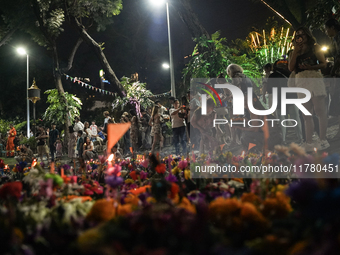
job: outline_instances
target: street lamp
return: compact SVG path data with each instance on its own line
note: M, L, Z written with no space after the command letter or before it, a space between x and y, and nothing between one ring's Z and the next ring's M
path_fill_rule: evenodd
M324 46L320 49L324 52L326 52L328 49L328 47L326 46Z
M28 92L28 99L32 101L33 103L33 110L34 126L33 131L35 136L36 134L36 118L35 109L35 105L38 100L40 100L40 89L37 87L35 79L34 78L32 86L27 90Z
M172 52L171 40L170 23L169 9L169 5L168 1L162 0L150 0L150 2L154 5L160 6L166 3L167 17L168 35L169 52L170 68L171 87L171 96L175 97L176 99L175 85L175 81L174 68Z
M29 139L30 133L30 118L29 101L28 97L29 79L29 56L24 48L20 47L17 49L18 54L22 55L26 55L27 57L27 86L26 90L27 106L27 136Z
M162 66L164 69L169 69L170 68L169 64L165 63L163 63Z

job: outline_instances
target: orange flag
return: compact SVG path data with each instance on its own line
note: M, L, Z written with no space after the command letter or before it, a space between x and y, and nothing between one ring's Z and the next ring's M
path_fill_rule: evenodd
M221 151L222 151L225 145L226 144L221 144L220 147Z
M248 151L252 148L256 146L256 144L250 143L249 144Z
M108 124L107 131L108 136L107 153L110 154L111 154L111 149L119 140L129 129L131 125L131 123L121 123L117 124Z

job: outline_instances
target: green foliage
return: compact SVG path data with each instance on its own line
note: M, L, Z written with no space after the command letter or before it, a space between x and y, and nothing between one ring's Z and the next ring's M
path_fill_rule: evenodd
M202 37L195 40L197 44L192 55L193 56L189 63L183 72L185 81L189 78L214 78L218 77L221 73L225 73L227 66L232 63L240 65L244 69L244 73L249 77L253 79L261 77L261 72L257 67L256 63L254 59L250 58L245 54L240 54L240 50L233 48L229 47L225 38L220 38L220 34L221 33L217 32L212 35L212 39L208 40L206 37ZM246 43L239 41L245 48ZM199 47L201 49L199 53L197 51Z
M322 29L326 21L331 18L334 18L338 20L340 19L340 2L337 0L324 0L326 1L322 1L322 4L318 4L314 6L307 11L307 23L311 28L312 29Z
M37 147L37 142L34 136L33 136L29 138L25 137L20 141L20 144L28 144L30 146L31 150L35 150Z
M81 108L82 103L80 99L73 95L67 92L66 91L64 95L67 101L67 105L65 105L60 94L59 93L57 89L53 89L45 91L45 94L48 94L47 103L51 104L50 105L46 110L44 116L44 120L48 121L55 122L58 124L63 124L65 123L65 119L68 115L70 118L70 122L73 123L75 117L79 115L79 111Z
M0 133L2 133L6 138L6 134L9 129L10 129L9 125L12 123L17 132L23 130L24 126L25 128L27 124L27 121L20 122L16 124L14 124L18 121L9 121L2 119L0 119Z
M121 84L122 84L127 94L127 96L123 98L117 97L114 101L112 105L113 109L122 111L126 105L132 101L136 101L139 102L140 106L144 107L145 109L150 106L152 106L153 101L149 98L153 96L153 93L150 91L146 89L146 83L140 83L139 81L135 82L131 82L129 78L125 77L124 76L121 80Z

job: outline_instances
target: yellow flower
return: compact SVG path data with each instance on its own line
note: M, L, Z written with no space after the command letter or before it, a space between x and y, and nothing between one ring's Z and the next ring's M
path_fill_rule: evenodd
M176 163L173 159L171 163L172 166L176 165Z
M171 171L173 175L180 173L182 170L180 168L176 166L176 167L171 170L173 171Z
M184 170L184 176L186 180L191 178L191 174L190 170Z
M134 180L130 179L126 179L125 182L125 184L130 184L134 183Z

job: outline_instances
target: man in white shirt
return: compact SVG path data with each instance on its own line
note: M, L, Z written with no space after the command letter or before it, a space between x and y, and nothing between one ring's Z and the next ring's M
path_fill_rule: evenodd
M84 131L84 124L80 121L80 117L76 116L78 117L75 117L75 124L73 130L74 128L74 132L77 132L81 130L82 131Z
M186 143L186 134L185 123L184 118L180 118L178 114L179 112L184 111L185 107L180 107L179 99L175 99L174 104L174 108L170 109L169 112L171 116L173 135L173 141L175 148L176 151L176 155L180 155L180 151L178 143L180 143L182 147L182 156L185 156L187 152Z

